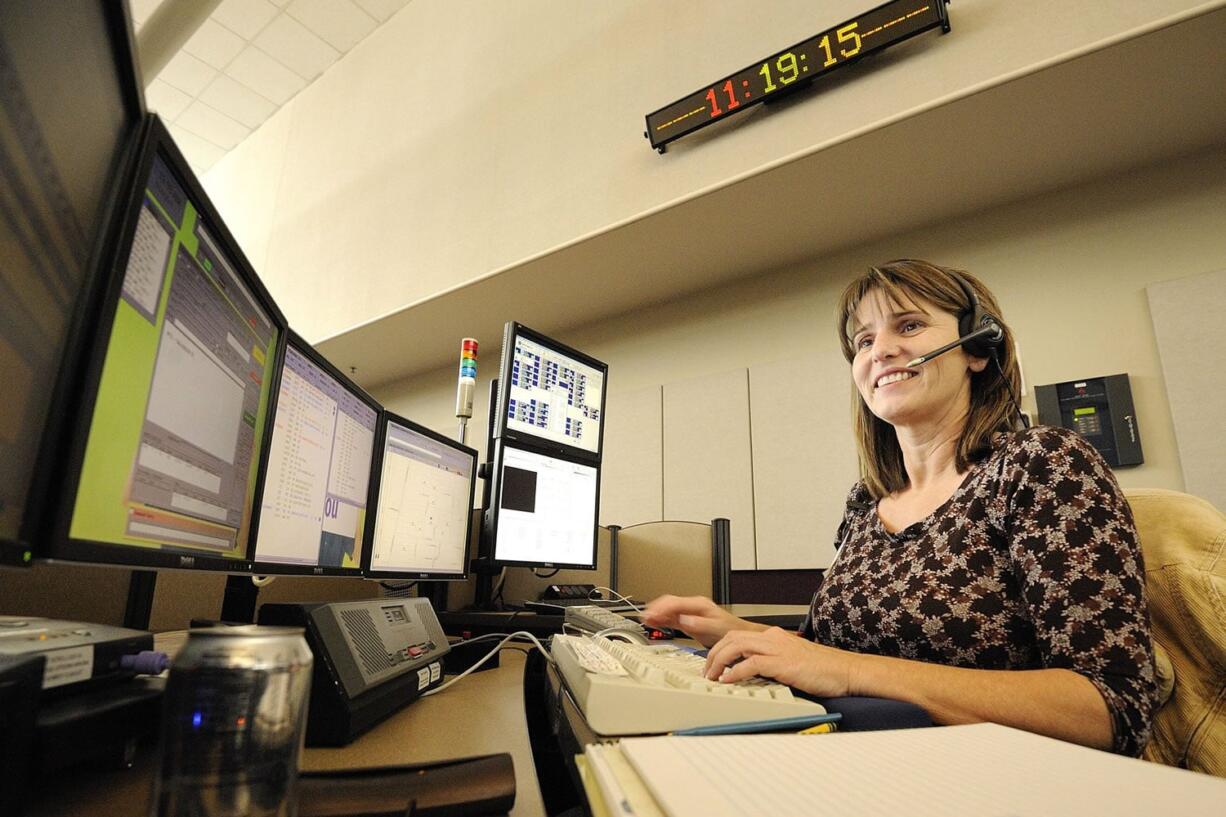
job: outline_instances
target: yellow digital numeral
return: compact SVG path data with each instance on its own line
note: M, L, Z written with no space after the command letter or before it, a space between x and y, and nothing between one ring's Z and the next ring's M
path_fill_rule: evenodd
M855 30L857 26L857 22L853 22L837 30L836 34L839 42L843 43L851 41L854 42L854 47L849 50L845 49L840 49L840 54L845 58L849 58L854 56L860 52L861 48L861 40L859 35Z
M824 35L819 43L819 47L825 52L826 58L825 62L823 64L823 68L827 68L837 63L837 59L832 53L829 40L829 35Z
M789 84L794 81L799 77L799 68L796 56L790 52L786 52L777 59L776 67L780 74L779 81L784 85Z

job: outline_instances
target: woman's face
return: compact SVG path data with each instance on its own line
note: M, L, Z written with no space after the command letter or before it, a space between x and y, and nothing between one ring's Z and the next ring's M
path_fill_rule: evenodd
M882 290L875 290L862 299L852 320L852 342L855 353L852 364L852 376L861 397L875 416L896 427L918 427L964 416L970 409L970 373L984 370L987 359L970 357L959 347L914 368L906 368L906 363L956 339L958 335L957 318L923 299L893 305Z

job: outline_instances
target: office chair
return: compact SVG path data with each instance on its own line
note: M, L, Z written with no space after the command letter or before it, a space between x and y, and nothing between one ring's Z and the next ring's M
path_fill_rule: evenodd
M610 526L613 537L613 560L610 566L610 587L622 594L645 602L663 594L708 596L718 603L725 604L730 602L730 523L728 519L718 518L709 523L678 521L647 522L626 527Z
M1155 489L1125 491L1135 519L1145 563L1146 584L1159 683L1159 708L1155 711L1153 735L1145 751L1145 759L1226 777L1226 516L1204 500L1184 493Z

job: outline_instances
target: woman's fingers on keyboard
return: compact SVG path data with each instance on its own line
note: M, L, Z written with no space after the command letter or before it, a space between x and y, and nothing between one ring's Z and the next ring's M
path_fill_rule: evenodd
M682 616L699 616L710 615L711 611L715 606L711 600L704 597L681 597L670 595L665 595L650 601L645 608L643 618L647 623L668 626L676 626Z
M733 631L715 645L708 654L706 673L707 679L735 682L758 675L816 695L837 696L849 694L848 652L819 645L776 628L761 632Z
M644 611L643 622L650 626L663 626L678 629L707 646L716 642L728 629L736 619L716 605L711 599L699 596L690 597L662 596L650 602Z

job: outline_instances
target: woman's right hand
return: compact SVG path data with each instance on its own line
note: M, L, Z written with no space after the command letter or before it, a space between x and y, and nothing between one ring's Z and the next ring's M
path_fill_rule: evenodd
M746 621L733 615L717 605L709 598L700 596L684 597L666 595L650 601L644 610L642 620L647 626L678 628L707 648L712 646L732 630L764 630L765 626Z

